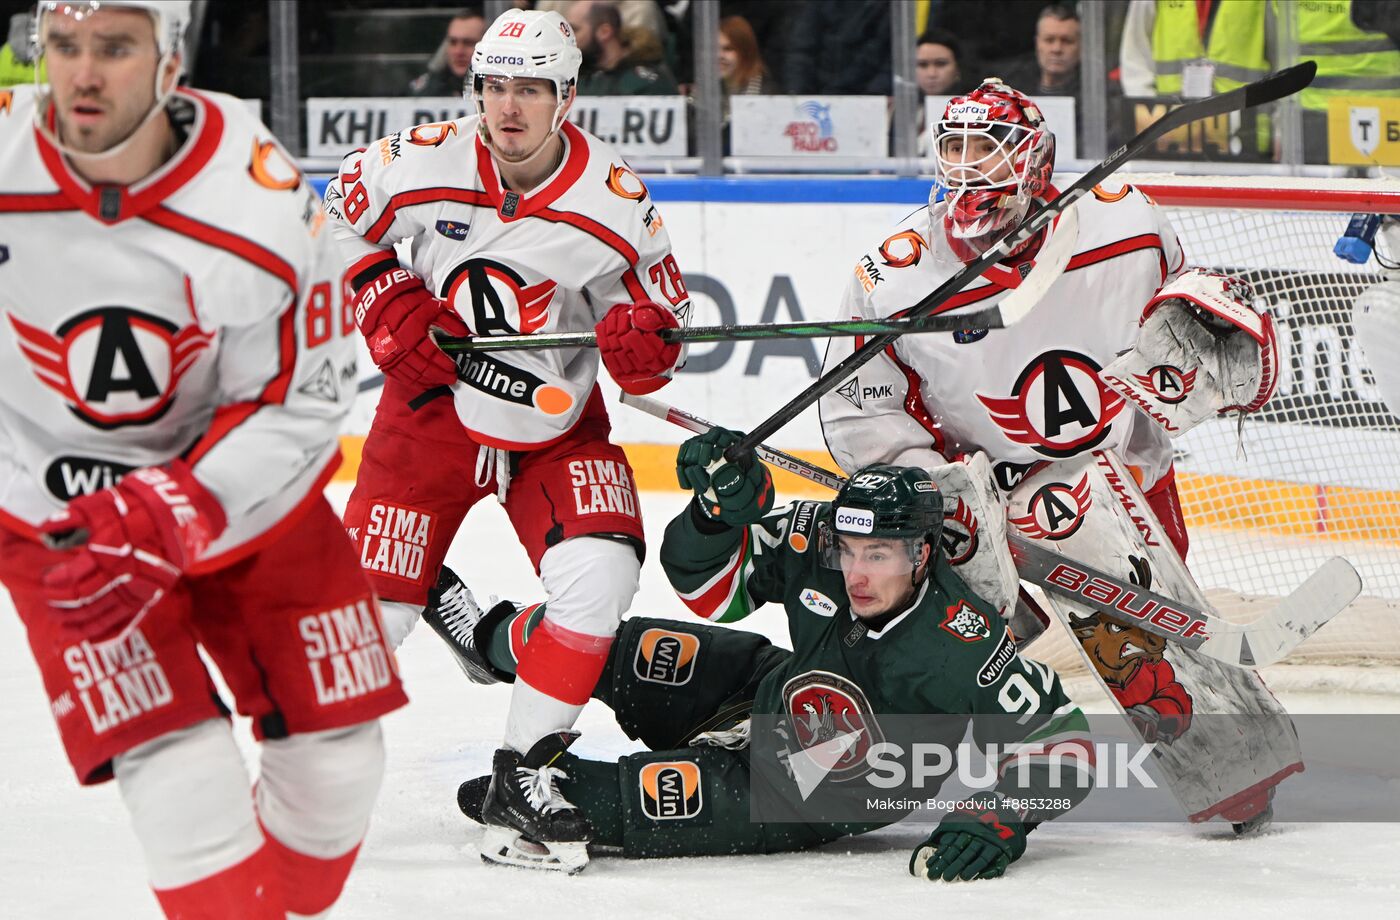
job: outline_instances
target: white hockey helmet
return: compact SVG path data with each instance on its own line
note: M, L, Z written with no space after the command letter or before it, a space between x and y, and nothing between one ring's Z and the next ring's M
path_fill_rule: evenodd
M44 36L46 16L61 15L79 21L104 9L126 8L144 11L151 16L160 57L155 72L155 102L150 111L129 136L98 155L110 156L120 152L142 127L166 105L183 72L183 43L191 18L191 0L42 0L37 5L35 19L35 47L40 58L45 52ZM34 110L35 124L50 142L68 154L78 153L65 146L46 124L48 104L42 101ZM168 64L179 56L179 61L171 91L162 91L162 76ZM42 93L41 68L36 67L35 83Z
M570 90L576 83L582 59L572 28L559 13L552 11L509 9L492 23L476 46L471 63L473 81L472 96L479 114L484 115L483 89L485 77L546 79L554 83L557 106L550 133L561 127Z
M41 43L43 34L43 20L46 14L57 12L79 20L104 8L131 8L143 10L151 15L160 52L163 57L181 50L183 39L191 19L191 0L85 0L43 0L37 5L36 22Z

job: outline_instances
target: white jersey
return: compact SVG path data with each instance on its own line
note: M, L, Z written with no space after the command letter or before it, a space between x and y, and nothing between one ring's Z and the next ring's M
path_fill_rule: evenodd
M563 123L564 158L554 173L528 196L503 189L491 154L477 135L477 115L450 122L416 126L349 155L327 188L324 207L342 244L352 279L381 260L397 241L408 239L412 270L479 335L590 331L614 304L649 300L669 307L686 319L690 301L660 216L643 183L614 149L568 122ZM529 450L560 439L575 425L596 382L599 359L595 348L498 352L473 358L453 388L458 417L477 442L504 449Z
M1148 489L1170 469L1172 452L1167 436L1100 381L1098 372L1135 341L1142 309L1161 286L1183 269L1184 257L1175 233L1160 210L1141 192L1126 186L1106 191L1101 187L1078 201L1080 234L1070 263L1027 317L1009 329L904 335L842 385L824 395L819 404L825 439L836 462L848 472L875 461L932 467L960 454L983 450L991 457L998 485L1008 492L1036 463L1067 458L1092 449L1113 449L1144 474L1143 485ZM860 258L843 300L840 318L885 318L902 314L963 267L945 242L941 204L911 214L880 246ZM991 306L1021 282L1022 272L997 264L949 300L940 313L972 312ZM862 339L833 338L825 359L827 369L847 357Z
M338 431L355 395L355 328L345 309L341 264L313 191L267 129L234 97L179 90L170 111L189 117L188 136L174 157L152 176L132 186L92 186L69 169L64 158L31 125L35 94L27 88L0 91L0 523L27 533L74 497L114 484L126 471L183 457L224 507L230 526L206 551L195 571L213 569L254 549L268 532L310 504L338 464Z

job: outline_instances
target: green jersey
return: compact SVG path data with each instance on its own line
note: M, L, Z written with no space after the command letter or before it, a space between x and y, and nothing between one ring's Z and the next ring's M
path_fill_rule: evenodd
M1084 715L1066 694L1057 675L1048 666L1020 657L1009 629L993 607L971 592L940 552L934 553L932 570L907 605L873 629L851 612L841 572L821 565L817 527L830 513L830 504L806 501L778 509L748 528L731 528L705 518L694 503L668 525L659 555L673 588L696 614L719 623L740 620L765 603L781 603L786 611L793 654L763 677L755 693L754 714L787 716L802 748L811 748L841 731L864 727L864 742L851 749L836 768L859 766L867 744L882 739L877 714L963 716L940 721L942 739L956 742L972 719L977 742L1017 751L999 762L1003 778L1013 777L1008 768L1022 759L1030 762L1015 774L1035 773L1037 789L1061 769L1092 771L1093 755ZM1032 792L1023 785L999 790L1018 798ZM1067 788L1056 774L1053 788Z

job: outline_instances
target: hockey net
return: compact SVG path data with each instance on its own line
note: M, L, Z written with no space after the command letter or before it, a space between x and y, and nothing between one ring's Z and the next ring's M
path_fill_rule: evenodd
M1382 278L1375 259L1357 266L1334 255L1333 248L1355 212L1400 214L1400 181L1175 177L1140 175L1124 177L1165 207L1186 251L1188 264L1244 276L1269 305L1279 329L1281 378L1277 393L1263 411L1242 423L1217 419L1175 441L1177 481L1191 538L1189 566L1221 614L1247 622L1297 586L1327 558L1340 554L1355 565L1364 582L1363 596L1288 658L1308 685L1396 691L1400 681L1400 658L1400 421L1384 406L1351 323L1356 295ZM1088 673L1066 630L1052 628L1029 651L1071 675Z

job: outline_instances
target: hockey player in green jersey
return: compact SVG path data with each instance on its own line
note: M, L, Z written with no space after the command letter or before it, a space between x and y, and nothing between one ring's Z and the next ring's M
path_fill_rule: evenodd
M721 623L739 620L766 603L781 603L786 610L793 652L745 630L634 616L623 622L593 696L613 709L621 728L650 749L612 762L586 761L565 751L576 735L568 732L542 740L525 758L555 785L534 794L580 812L593 827L593 844L615 847L627 858L762 853L801 849L888 824L904 814L856 823L805 818L790 772L760 771L749 728L781 719L796 754L810 754L843 727L855 740L823 773L859 773L884 716L940 715L942 740L957 744L971 720L977 743L1016 751L1000 761L996 790L978 793L949 813L909 859L912 875L946 880L996 877L1025 852L1027 832L1082 800L1094 762L1085 719L1050 668L1020 657L1002 619L953 572L940 548L943 500L927 471L879 464L857 472L830 503L806 501L774 510L771 477L755 457L709 471L738 435L717 429L687 441L678 453L678 477L697 497L667 526L660 559L673 588L696 614ZM445 577L434 597L433 624L474 679L512 680L517 656L543 609L503 602L482 614L456 576ZM750 797L772 790L774 774L796 817L781 821L753 820ZM478 820L490 777L464 782L458 804ZM1026 812L1024 802L1052 798L1059 804ZM516 864L578 870L519 857Z

